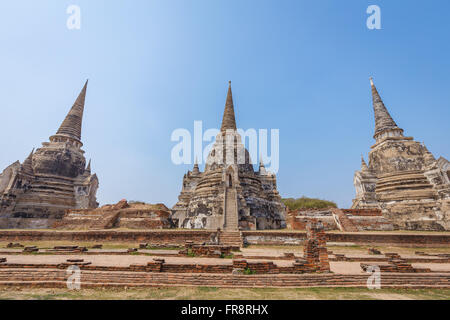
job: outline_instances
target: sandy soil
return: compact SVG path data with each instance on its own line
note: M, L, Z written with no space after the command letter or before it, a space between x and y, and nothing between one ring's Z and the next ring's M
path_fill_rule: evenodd
M450 272L450 263L412 263L412 266L416 268L428 268L432 270L433 271L441 271Z
M145 264L152 261L156 258L160 258L165 259L166 263L174 263L193 264L197 263L208 264L232 264L232 259L208 258L173 257L141 256L143 255L63 255L1 255L6 258L8 263L22 263L45 264L53 264L62 263L69 259L84 259L85 262L92 262L92 265L105 266L128 266L131 264Z
M28 288L13 288L0 286L0 299L13 299L38 300L59 299L63 300L74 299L92 299L96 300L115 299L123 300L146 299L175 299L190 300L203 299L212 300L216 299L225 300L260 300L264 299L281 300L318 300L322 300L387 299L403 300L410 299L429 299L450 300L450 289L440 289L404 290L392 289L370 290L362 288L285 288L281 289L271 288L245 288L233 289L223 288L189 287L181 288L169 287L147 288L113 288L72 290L62 289Z
M360 266L360 262L330 262L330 268L332 272L339 274L365 274L364 270L363 272Z

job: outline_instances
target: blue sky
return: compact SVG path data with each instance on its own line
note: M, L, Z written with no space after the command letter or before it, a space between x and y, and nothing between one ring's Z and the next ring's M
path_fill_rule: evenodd
M238 127L280 129L280 169L278 173L278 188L283 197L308 196L334 200L342 207L349 207L354 194L353 174L360 166L360 154L367 155L374 141L372 137L374 124L369 82L372 75L390 113L406 134L424 142L435 156L450 157L450 58L450 22L448 15L450 4L449 0L415 1L348 0L344 1L191 0L137 1L106 0L34 1L15 0L0 2L0 91L2 97L0 107L0 170L16 160L23 161L33 147L37 147L56 131L88 77L89 82L82 136L87 158L92 158L92 165L100 180L98 198L101 204L116 202L122 198L174 205L180 190L182 176L190 167L171 163L170 154L175 143L170 141L172 130L179 128L193 129L194 120L202 120L205 128L219 127L223 111L228 79L232 81ZM366 9L371 3L381 7L382 30L368 30ZM81 30L66 29L67 7L73 4L81 7Z

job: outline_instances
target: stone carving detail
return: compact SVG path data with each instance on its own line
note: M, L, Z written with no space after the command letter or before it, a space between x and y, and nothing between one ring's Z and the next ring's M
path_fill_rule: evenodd
M282 203L276 185L276 176L266 171L262 162L258 171L254 171L249 154L242 143L241 136L237 133L232 93L230 84L228 91L221 129L207 159L204 172L200 172L198 164L194 164L193 170L188 172L183 178L182 190L177 203L172 209L173 213L172 218L180 228L211 229L222 228L226 230L247 229L276 229L285 227L285 207Z
M413 230L450 230L450 196L449 161L442 157L436 160L423 143L415 142L412 137L403 137L403 129L399 128L388 112L372 80L371 81L375 118L375 144L369 154L369 166L362 160L361 170L356 172L354 176L354 182L356 193L352 208L357 209L380 208L384 216L393 222L398 228Z
M49 142L42 143L42 147L31 153L21 165L18 161L6 168L0 176L0 228L50 228L54 222L61 219L67 209L85 209L99 207L95 197L98 187L98 179L96 175L91 173L91 162L87 167L81 140L81 128L87 85L87 81L77 99L56 134L50 137Z

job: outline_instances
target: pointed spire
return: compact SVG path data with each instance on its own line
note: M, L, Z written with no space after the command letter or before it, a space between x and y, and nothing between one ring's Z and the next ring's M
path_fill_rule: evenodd
M87 166L85 170L86 171L90 173L91 173L91 159L90 159Z
M35 149L33 147L33 149L22 165L22 170L25 172L29 172L29 173L33 172L32 164L32 160L34 152Z
M82 121L84 109L86 92L87 88L88 80L87 80L79 95L74 104L61 125L58 131L57 130L57 135L63 135L68 136L77 140L81 140Z
M260 154L259 159L259 165L260 167L264 167L263 158L262 159L262 154Z
M368 170L369 169L367 164L364 159L363 155L361 155L361 167L362 171Z
M265 168L265 166L263 162L262 155L260 155L259 171L260 176L261 175L263 175L267 174L267 172Z
M198 174L200 172L198 164L198 160L196 156L194 165L193 169L193 173L195 174Z
M231 81L229 81L229 86L227 95L225 108L222 121L221 130L222 132L226 132L226 130L236 130L236 124L232 94L231 85Z
M401 130L392 118L385 106L374 84L372 76L370 80L372 92L373 104L375 119L375 135L383 131L391 129L396 129Z

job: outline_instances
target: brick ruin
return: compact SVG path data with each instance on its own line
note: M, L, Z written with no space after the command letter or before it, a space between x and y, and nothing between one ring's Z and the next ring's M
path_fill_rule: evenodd
M354 183L356 191L356 197L353 201L352 209L381 209L384 216L401 229L414 230L450 230L450 162L442 157L436 160L423 143L415 142L412 137L405 137L402 130L391 117L371 79L372 94L375 119L375 143L371 148L368 165L362 158L361 169L354 174Z
M204 172L200 171L197 162L194 166L193 170L188 172L183 178L182 190L177 203L173 208L173 218L179 228L198 229L212 229L221 228L225 230L237 230L276 229L285 228L285 207L277 190L276 181L276 176L266 170L262 162L260 163L259 170L255 172L248 151L242 143L241 137L237 131L231 87L231 81L227 95L221 130L208 156L205 167Z
M261 288L326 287L334 286L367 288L367 274L355 275L313 274L259 274L253 275L204 273L200 276L196 273L145 272L145 266L137 266L137 270L116 270L112 267L103 269L87 265L79 268L83 270L81 277L81 288L124 287L129 287L131 282L134 286L144 287L155 286L190 286L238 288L256 287ZM56 269L51 265L46 268L36 269L34 265L30 268L16 269L4 268L0 262L0 281L6 286L22 287L67 288L67 281L69 276L64 268ZM431 273L423 274L416 273L412 274L402 273L396 274L385 273L381 284L382 288L448 288L450 279L449 274L435 274ZM94 268L92 271L89 267Z
M108 230L8 230L0 232L0 241L17 243L19 241L41 241L92 242L98 243L111 242L126 242L147 243L153 246L183 246L188 240L199 244L210 240L211 230L174 230L166 229L145 231L141 230L120 230L110 229ZM386 233L341 233L334 232L325 234L328 242L341 242L375 246L379 244L386 244L404 247L447 247L450 242L450 235L440 234ZM274 245L295 246L303 244L306 238L306 232L296 231L242 231L242 241L251 245Z
M322 223L309 221L307 225L307 237L304 243L304 253L303 258L296 258L293 253L284 255L283 259L294 259L295 261L291 267L280 267L275 265L272 261L250 262L244 259L233 259L233 273L241 273L248 269L253 273L295 273L330 272L330 266L328 257L328 253L326 245L326 236ZM216 243L206 242L202 244L194 244L191 240L185 244L185 249L179 252L180 255L189 256L222 258L228 256L233 258L233 251L239 250L239 248L223 245Z
M173 224L170 218L171 212L164 204L158 204L154 205L142 203L129 203L125 200L122 200L114 205L106 205L96 209L80 209L68 210L62 219L54 224L54 227L58 229L110 229L117 228L140 229L165 229L172 228Z
M323 272L330 272L330 267L328 258L328 254L326 246L326 236L324 230L323 224L320 222L308 222L306 227L307 231L307 238L306 242L304 246L304 255L303 257L304 261L296 261L297 264L302 264L306 266L312 270Z
M287 215L287 222L288 228L295 230L305 230L309 221L320 221L323 225L325 231L338 230L345 232L379 231L390 231L394 230L394 225L387 219L383 216L380 209L347 209L328 208L324 209L310 209L288 210Z
M201 245L190 243L186 243L185 248L178 253L184 256L207 257L214 258L219 258L227 256L232 256L232 251L240 249L235 247L225 245L215 244L201 244Z
M231 263L208 263L204 264L198 263L166 263L165 259L156 258L145 264L132 264L128 266L107 266L91 265L91 263L79 258L71 258L62 263L53 264L11 263L0 266L0 268L24 268L65 269L71 265L76 265L83 270L92 271L126 271L160 273L207 273L230 274L244 274L248 275L255 274L291 274L314 273L329 273L330 269L327 252L325 234L320 223L308 224L308 238L305 244L304 253L304 259L297 258L292 254L287 254L282 258L289 260L296 259L291 265L280 266L271 261L259 261L233 258L234 247L216 244L195 244L191 241L187 242L184 250L180 251L177 256L189 256L188 252L193 253L192 257L202 258L232 258ZM72 246L56 246L52 249L47 249L42 253L49 254L88 254L87 248L74 245ZM38 246L24 248L24 253L39 252ZM126 253L137 253L137 249L129 249ZM114 254L124 254L125 253L114 252Z
M106 205L96 209L78 209L68 210L62 219L53 224L53 228L59 229L78 230L92 230L122 228L137 229L168 229L176 227L176 223L172 219L171 211L167 207L162 204L128 203L126 200L122 200L115 205ZM287 228L294 230L306 230L307 222L321 222L325 231L339 230L345 232L368 231L390 231L394 229L393 224L382 216L381 210L377 209L345 209L330 208L326 209L309 209L287 210L286 216ZM219 233L222 240L230 244L233 240L238 243L243 242L238 231L223 231Z
M155 232L154 240L159 241L165 233L164 242L183 233L190 234L197 237L195 243L185 236L186 248L196 251L190 262L186 257L186 252L152 252L147 250L149 243L140 243L140 249L109 249L88 251L87 248L75 245L56 246L52 249L31 246L25 248L23 253L18 250L0 251L0 279L3 285L20 286L44 286L53 287L66 284L68 267L76 266L82 269L82 287L135 286L203 286L226 287L318 287L322 286L365 287L371 270L377 266L383 274L381 285L385 287L413 288L441 287L448 288L450 276L440 265L449 263L450 254L427 254L416 252L419 256L403 255L393 252L383 254L371 247L372 257L338 254L327 250L326 243L330 236L349 237L340 239L344 242L352 242L358 237L374 237L386 244L390 237L410 238L409 242L414 246L433 241L426 241L432 239L448 246L449 235L439 235L422 234L418 239L409 234L384 234L380 233L368 234L349 233L343 234L326 234L322 223L309 221L306 226L307 231L301 241L304 251L303 258L287 252L283 255L261 256L257 251L255 256L248 252L233 252L231 246L220 245L220 233L205 230L159 231L147 232L147 236ZM65 237L73 238L75 234L109 234L119 235L129 241L137 241L140 237L145 237L145 233L136 231L132 232L102 231L86 232L56 231ZM329 261L358 262L362 270L351 274L331 272ZM138 259L133 256L129 263L111 264L109 260L98 260L100 254L108 255L143 255ZM63 255L59 260L54 257L46 261L39 261L15 259L14 255L29 255L34 257L34 253L49 255ZM5 234L22 233L38 233L35 239L44 240L46 234L54 236L55 232L43 231L6 231L0 237L4 241ZM243 236L256 233L264 235L272 233L289 234L289 232L271 231L244 231ZM412 264L426 263L441 264L430 268L424 268ZM21 244L13 243L8 248L21 247ZM2 257L8 254L8 259ZM73 257L66 256L73 253Z
M386 253L384 254L387 258L387 263L382 264L378 263L379 264L369 263L360 263L361 269L367 272L370 268L379 268L380 272L387 273L385 272L404 273L428 273L432 270L428 268L417 268L413 267L411 263L409 263L406 259L402 258L399 254L395 253Z
M17 161L6 168L0 175L0 228L48 228L56 221L62 218L66 210L75 208L84 209L97 207L96 194L99 182L97 176L91 173L91 166L90 161L87 165L82 148L81 135L82 121L87 85L87 81L74 104L56 134L50 137L49 142L42 143L42 147L30 153L23 163Z

